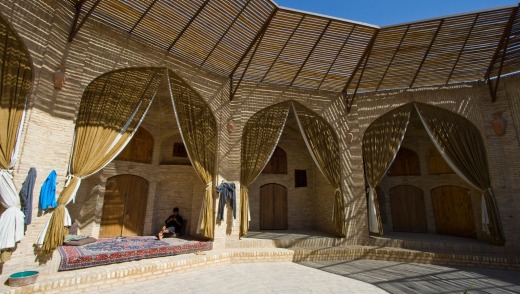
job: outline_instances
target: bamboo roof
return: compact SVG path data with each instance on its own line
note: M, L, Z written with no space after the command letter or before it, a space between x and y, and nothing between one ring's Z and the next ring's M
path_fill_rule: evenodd
M382 27L309 13L281 7L268 0L68 0L76 9L75 23L71 30L70 41L79 33L84 22L92 18L136 36L145 42L163 49L192 62L201 68L231 78L233 93L243 81L339 92L343 94L456 83L478 80L489 80L495 77L520 70L520 16L517 5L396 25Z

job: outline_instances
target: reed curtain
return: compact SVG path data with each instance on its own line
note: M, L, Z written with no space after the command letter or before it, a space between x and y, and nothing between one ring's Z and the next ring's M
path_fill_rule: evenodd
M136 131L149 108L165 72L165 68L133 68L113 71L102 75L91 82L83 93L76 123L73 149L69 169L69 179L68 183L57 199L58 205L39 237L37 243L42 245L42 252L51 252L62 243L70 225L71 221L66 205L72 201L83 179L97 172L113 160L123 149Z
M247 187L257 178L268 162L277 145L285 125L289 111L290 101L277 104L264 109L252 116L245 125L241 142L241 156L240 197L240 236L246 235L249 228L249 203Z
M404 137L409 121L412 108L412 104L410 103L395 109L374 121L365 132L362 145L365 173L369 188L368 210L369 220L369 228L370 232L382 235L383 231L380 212L377 197L376 187L384 176L394 159L399 149Z
M172 102L182 138L188 154L194 168L199 176L206 185L205 195L203 199L201 219L199 227L206 238L214 239L214 214L213 179L215 176L215 172L218 137L216 120L211 111L210 107L200 95L172 71L168 70L168 78Z
M31 85L32 75L32 65L29 54L22 42L5 20L0 15L0 171L1 175L0 180L0 202L6 209L0 217L0 250L15 247L16 242L20 241L24 235L24 215L20 208L20 200L15 188L9 171L15 164L17 157L17 147L23 123L28 93Z
M325 120L304 106L297 102L293 102L293 107L298 123L306 144L317 166L328 181L335 189L333 212L333 223L337 234L342 237L346 236L344 201L344 197L341 188L341 175L340 164L339 145L337 137L332 128Z
M415 103L415 106L422 122L430 137L443 157L453 170L467 182L482 192L485 207L483 213L483 222L489 221L488 226L494 243L499 245L504 244L505 240L492 188L491 187L486 151L482 137L478 129L469 121L461 116L446 110L426 104L419 103Z

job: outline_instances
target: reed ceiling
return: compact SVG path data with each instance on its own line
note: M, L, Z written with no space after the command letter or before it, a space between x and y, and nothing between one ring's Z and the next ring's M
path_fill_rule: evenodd
M237 89L243 81L330 91L346 94L434 85L441 85L479 80L489 80L495 77L520 70L520 18L518 6L513 6L391 26L382 27L322 16L281 7L269 0L85 0L69 1L77 10L77 20L71 31L70 41L77 34L81 34L81 25L94 19L138 37L145 42L166 50L207 70L231 78L233 89Z

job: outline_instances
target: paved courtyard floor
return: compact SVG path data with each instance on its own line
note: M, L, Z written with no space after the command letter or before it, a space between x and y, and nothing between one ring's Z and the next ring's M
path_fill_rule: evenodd
M104 293L143 293L152 290L156 293L231 293L235 294L248 293L399 293L465 293L520 293L520 271L513 271L473 268L464 267L460 268L422 264L408 264L396 262L365 260L351 261L305 262L300 264L287 262L255 263L223 264L207 268L176 274L158 279L152 279L142 282L128 284L107 289Z

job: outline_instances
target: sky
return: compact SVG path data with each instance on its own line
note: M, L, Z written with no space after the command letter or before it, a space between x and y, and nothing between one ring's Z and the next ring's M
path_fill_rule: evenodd
M399 0L273 0L280 6L351 20L381 26L396 24L412 21L427 19L462 13L471 12L484 9L496 8L511 5L517 5L519 1L503 0Z

